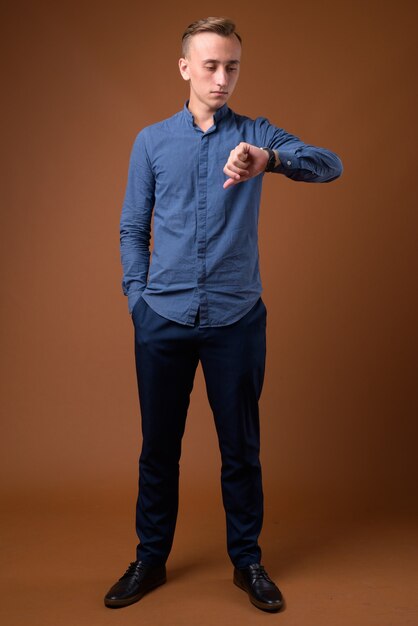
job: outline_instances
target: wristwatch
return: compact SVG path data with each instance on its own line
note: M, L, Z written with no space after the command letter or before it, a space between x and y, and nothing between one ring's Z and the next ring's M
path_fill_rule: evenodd
M268 147L264 147L260 148L268 152L268 158L269 156L265 170L265 172L271 172L276 166L276 154L274 150L273 150Z

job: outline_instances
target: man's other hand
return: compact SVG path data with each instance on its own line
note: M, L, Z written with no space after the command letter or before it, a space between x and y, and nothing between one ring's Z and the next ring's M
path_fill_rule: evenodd
M231 186L238 184L258 175L265 170L268 160L268 155L267 151L247 143L241 142L231 152L223 171L229 178L223 183L223 188L226 189Z

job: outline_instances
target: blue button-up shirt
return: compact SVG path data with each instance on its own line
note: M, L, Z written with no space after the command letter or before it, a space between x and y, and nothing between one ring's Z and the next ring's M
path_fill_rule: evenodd
M338 156L329 150L305 144L300 139L273 125L265 118L252 119L235 113L226 104L216 111L213 125L205 133L196 125L186 102L182 111L167 119L145 128L137 135L131 154L127 186L120 223L121 258L124 272L122 284L123 292L127 295L130 313L141 295L151 308L161 316L185 325L193 325L199 308L201 326L224 326L237 321L250 310L260 296L262 289L259 268L258 239L258 220L263 174L224 190L223 185L226 179L223 170L230 153L240 142L278 150L280 164L274 171L296 181L313 182L330 182L342 174L342 165ZM153 212L153 249L150 261L151 220Z

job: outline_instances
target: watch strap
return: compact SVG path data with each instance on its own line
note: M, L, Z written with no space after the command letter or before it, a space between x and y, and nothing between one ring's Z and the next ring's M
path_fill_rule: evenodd
M267 164L265 168L265 172L270 172L275 168L276 160L276 155L274 151L271 148L267 147L260 148L268 152L268 159Z

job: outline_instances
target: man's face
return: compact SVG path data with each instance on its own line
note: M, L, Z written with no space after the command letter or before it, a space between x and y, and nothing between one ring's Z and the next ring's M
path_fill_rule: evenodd
M241 54L241 44L235 35L225 37L209 32L205 32L192 36L186 58L180 59L179 64L180 71L183 78L190 81L190 104L203 104L209 111L213 113L223 105L232 94L238 79Z

